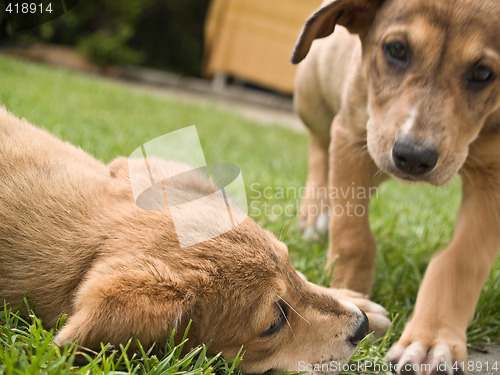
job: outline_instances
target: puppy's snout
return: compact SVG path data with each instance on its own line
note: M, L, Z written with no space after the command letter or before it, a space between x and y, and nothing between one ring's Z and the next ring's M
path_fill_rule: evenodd
M439 158L439 152L434 148L428 147L422 144L406 141L395 141L393 148L392 155L395 166L401 171L409 175L416 176L421 176L433 170L437 163Z
M349 340L353 345L357 346L364 337L368 334L369 328L369 321L366 315L363 311L361 311L362 315L362 319L361 322L357 328L354 333L349 339Z

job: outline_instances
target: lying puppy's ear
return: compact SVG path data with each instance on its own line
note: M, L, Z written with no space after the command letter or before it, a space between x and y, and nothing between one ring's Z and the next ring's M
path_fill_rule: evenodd
M112 179L110 184L108 188L110 193L115 197L119 197L126 200L133 200L133 196L131 186L129 174L129 163L127 158L123 157L119 157L111 162L109 165L109 173Z
M110 176L114 178L121 178L128 179L129 175L128 159L124 157L119 157L111 162L109 165Z
M352 33L361 33L369 28L377 12L384 0L329 0L323 2L321 6L308 18L300 34L291 58L292 63L297 64L305 58L311 46L312 42L316 39L325 37L333 33L334 29L337 24L344 26Z
M101 342L105 344L109 343L117 347L121 344L125 345L130 338L137 338L145 347L157 342L164 342L169 336L171 328L181 328L188 320L195 301L195 295L192 287L175 276L165 264L151 257L130 257L116 258L110 257L90 271L86 280L79 289L76 296L73 311L55 338L55 342L59 345L70 344L76 341L78 345L95 350L99 350Z
M282 242L271 232L266 231L268 234L269 232L269 237L271 240L276 250L288 258L288 254L289 254L287 246Z

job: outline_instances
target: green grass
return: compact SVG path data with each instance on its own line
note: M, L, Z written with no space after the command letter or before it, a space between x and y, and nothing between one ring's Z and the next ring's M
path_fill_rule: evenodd
M176 129L195 124L208 162L229 162L241 166L249 200L249 213L259 224L280 236L289 247L292 263L313 282L328 285L328 279L323 270L326 259L327 241L304 241L298 231L296 216L300 189L304 186L307 172L307 136L276 126L265 126L243 118L232 112L218 109L210 105L197 105L153 96L137 92L115 83L58 69L26 63L0 56L0 102L17 115L49 130L57 136L81 147L106 163L120 155L128 155L141 144ZM377 270L373 298L388 309L395 320L390 334L376 344L364 342L354 358L380 360L387 348L397 339L414 305L419 284L432 254L446 245L453 233L454 221L460 198L460 181L455 180L445 187L404 186L391 181L382 185L371 206L371 223L378 240ZM174 369L177 363L164 360L173 352L173 345L148 353L140 353L127 364L122 351L100 353L92 367L75 367L72 363L76 348L58 349L51 341L53 332L43 330L37 318L21 320L15 312L0 312L0 374L58 373L123 371L144 374L155 373L163 363L166 369ZM497 261L484 289L473 321L468 332L470 345L477 346L499 341L500 333L500 262ZM205 356L203 347L190 363L198 365L185 371L201 373L210 359ZM217 361L217 372L231 372L231 364ZM116 365L117 358L123 359Z
M172 331L170 339L161 347L143 348L140 342L136 341L138 349L136 353L131 353L127 351L132 339L126 345L119 348L112 348L103 345L100 352L80 352L75 345L60 348L53 343L54 330L48 331L44 329L40 320L36 318L31 310L28 319L23 318L20 313L20 306L14 309L7 307L4 303L4 307L0 314L0 374L74 374L78 373L91 374L111 373L116 374L139 374L150 375L185 374L202 375L239 373L237 367L241 360L240 354L235 360L224 361L220 354L209 356L205 345L192 349L183 356L182 351L189 328L185 332L183 340L179 343L174 342L175 331ZM65 317L62 317L58 323L58 327L63 325ZM83 364L76 366L77 361Z

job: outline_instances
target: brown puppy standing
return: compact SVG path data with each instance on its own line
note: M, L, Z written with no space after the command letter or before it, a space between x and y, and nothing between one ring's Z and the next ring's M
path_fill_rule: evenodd
M430 364L422 372L434 371L438 364L445 364L447 373L451 372L452 362L466 360L466 328L472 317L482 287L500 247L500 44L500 3L496 1L456 0L332 0L326 1L307 21L298 40L292 59L295 64L304 59L298 70L295 95L297 112L311 131L309 173L307 195L303 202L300 221L307 234L326 230L327 203L332 207L362 206L364 215L331 215L329 222L329 262L337 258L332 286L340 286L369 294L373 279L376 244L368 222L369 191L389 175L406 182L427 182L434 185L446 184L458 172L463 178L463 197L454 237L448 248L432 259L421 286L413 316L399 341L388 354L389 359L400 364ZM364 189L365 195L343 197L338 195L329 200L326 187L341 189Z
M180 248L169 211L148 211L137 207L133 199L128 171L144 167L144 160L116 159L109 168L82 151L17 118L0 107L0 300L16 307L27 291L29 300L46 327L52 327L64 313L69 318L55 339L60 344L76 341L83 346L98 350L100 343L125 344L133 336L147 346L157 341L161 346L173 326L182 335L189 320L193 319L188 346L211 342L210 349L233 358L243 345L245 352L243 364L247 372L263 372L270 369L297 370L302 366L341 364L348 360L368 328L366 317L356 306L336 298L341 295L364 308L375 327L386 324L385 310L353 292L321 288L302 279L289 263L287 247L249 218L227 233L186 248ZM221 197L214 196L184 218L197 234L212 232L221 216ZM191 175L184 180L179 180L169 193L182 196L212 193L211 185L204 176ZM165 176L161 169L185 171L186 166L158 160L148 160L155 178Z

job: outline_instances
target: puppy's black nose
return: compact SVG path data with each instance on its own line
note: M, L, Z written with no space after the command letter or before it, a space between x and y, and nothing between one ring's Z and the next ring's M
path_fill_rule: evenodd
M417 143L404 141L396 141L393 147L392 156L395 164L398 169L407 174L414 176L418 176L423 175L431 171L436 165L439 158L439 154L437 150Z
M368 334L369 326L369 321L366 315L363 311L361 311L362 315L362 321L358 327L353 335L349 339L349 340L353 345L357 346L364 337Z

